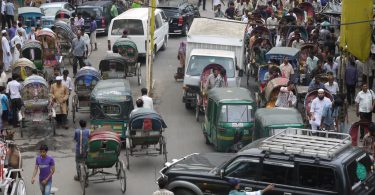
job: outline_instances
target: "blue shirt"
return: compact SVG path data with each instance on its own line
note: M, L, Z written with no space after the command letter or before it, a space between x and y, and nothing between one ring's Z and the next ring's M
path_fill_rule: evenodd
M11 41L16 34L17 28L12 26L8 31L9 37Z
M84 129L79 128L75 130L74 140L76 141L76 155L78 156L82 156L86 155L87 150L88 146L88 141L90 133L90 130L86 128ZM81 140L82 140L82 144L81 145ZM82 138L81 139L81 134L82 136ZM82 131L82 135L81 132L81 130Z
M5 4L7 5L5 7L6 15L13 15L14 17L14 12L15 8L13 3L9 2Z
M352 65L348 65L346 68L345 75L345 83L352 86L355 85L356 85L358 77L358 72L356 67Z
M326 89L323 83L319 82L321 83L317 84L315 82L315 78L314 81L313 79L309 85L308 90L309 92L314 90L321 89Z
M7 96L4 94L0 94L0 98L2 95L1 101L2 109L3 111L7 111L8 109L8 105L7 107L8 103L7 105L8 100Z
M339 108L338 107L334 108L333 109L332 104L326 104L323 109L322 116L325 119L321 122L324 124L328 126L333 126L335 121L336 117L338 117L338 112Z
M96 30L97 28L97 24L95 20L93 20L92 22L91 20L90 27L90 33Z

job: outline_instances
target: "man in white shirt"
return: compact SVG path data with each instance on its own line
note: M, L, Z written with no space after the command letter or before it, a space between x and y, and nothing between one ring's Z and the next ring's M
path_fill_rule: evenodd
M22 31L21 29L17 29L17 34L12 38L11 43L11 47L14 48L18 42L21 46L21 48L22 48L25 41L24 37L23 39Z
M329 81L328 82L324 84L326 89L333 95L336 96L339 90L339 87L337 82L333 80L335 79L334 78L333 75L329 75L329 78L328 76Z
M295 37L295 39L292 43L292 48L294 48L301 49L302 45L303 44L305 43L303 39L302 41L300 38L300 34L296 34Z
M19 29L22 33L23 40L26 41L27 39L27 33L25 29L24 30L23 25L20 21L18 24L17 32Z
M375 95L373 91L368 89L368 87L367 83L364 82L362 85L362 90L359 92L358 93L355 99L356 107L356 113L357 117L359 117L361 121L372 122L372 111L374 107L375 103ZM363 128L360 128L360 139L363 139L364 135L365 135L364 130Z
M3 70L7 72L9 71L9 68L12 61L12 57L10 47L9 42L7 38L7 32L6 30L2 30L2 37L1 44L2 42L3 64Z
M88 34L86 33L84 28L81 29L82 38L85 44L85 47L86 57L88 57L89 49L89 44L91 47L90 42L90 38Z
M291 64L289 63L288 58L284 58L284 59L283 63L279 66L281 67L279 67L282 75L282 77L289 79L290 79L291 75L295 74L294 73L294 70Z
M278 25L278 21L273 12L272 11L271 17L267 18L266 23L268 29L270 30L271 34L271 39L272 43L275 43L276 39L276 28Z
M73 89L73 85L72 80L68 75L69 75L69 71L65 69L63 72L63 77L62 84L66 86L68 88L69 92L69 95Z
M11 103L11 109L13 114L12 121L14 127L19 127L18 122L18 113L22 106L21 93L20 95L21 88L21 84L17 81L19 78L20 77L16 74L13 74L12 77L13 80L8 83L6 89L6 93L10 95Z
M325 97L325 93L324 89L319 89L318 92L318 97L315 98L312 102L310 108L310 122L312 130L318 130L321 124L321 120L322 116L323 108L327 105L331 104L331 100L329 98Z
M143 101L143 107L146 108L153 109L153 99L146 94L148 94L148 90L146 88L142 88L141 90L142 96L140 97Z

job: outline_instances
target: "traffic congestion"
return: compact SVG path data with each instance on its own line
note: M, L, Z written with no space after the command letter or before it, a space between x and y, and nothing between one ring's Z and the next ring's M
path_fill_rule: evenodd
M370 195L375 193L375 125L372 114L375 108L374 77L375 71L375 45L373 29L373 1L327 0L188 0L133 0L70 1L16 0L3 0L1 6L2 36L0 86L1 113L0 126L0 193L10 195L40 194L44 195L73 194L93 195L112 194L196 195L327 194Z

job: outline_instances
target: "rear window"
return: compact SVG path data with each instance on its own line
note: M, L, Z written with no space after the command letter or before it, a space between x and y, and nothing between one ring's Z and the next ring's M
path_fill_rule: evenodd
M125 28L126 30L127 28L129 36L130 35L144 35L144 31L142 21L137 19L117 19L119 20L114 20L113 23L111 34L114 35L122 35L122 34Z
M78 14L82 14L83 19L84 18L99 17L103 16L102 15L102 12L100 8L90 7L92 8L78 8L77 11Z
M299 168L299 178L300 186L305 187L311 188L328 191L335 191L337 190L336 185L337 185L336 180L335 173L333 169L324 167L305 165L300 165Z
M180 12L179 8L165 7L160 8L162 9L167 17L176 17L177 15L177 18L180 14Z
M371 167L373 164L371 159L370 156L365 153L363 155L358 158L353 160L347 167L347 171L349 176L350 184L350 186L354 187L358 183L362 181L364 181L372 174L371 171Z

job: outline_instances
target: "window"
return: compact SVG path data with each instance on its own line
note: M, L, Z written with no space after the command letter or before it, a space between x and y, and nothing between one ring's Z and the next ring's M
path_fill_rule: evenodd
M161 18L161 17L158 13L155 17L155 29L159 29L162 25L163 24Z
M119 106L115 105L103 105L103 112L107 115L117 115L121 114L120 110L121 110Z
M193 55L189 60L189 62L186 74L189 75L193 76L197 76L201 75L202 72L205 67L210 64L218 64L224 67L228 78L233 78L235 75L235 68L233 59L228 57L207 56L201 56Z
M335 175L334 170L330 168L314 166L306 165L300 165L299 168L299 178L300 186L318 189L321 190L335 191L336 189L336 179Z
M243 179L252 180L256 180L257 176L257 172L259 165L259 160L255 159L243 158L239 158L231 163L230 165L226 167L225 172L226 176L231 177Z
M348 164L347 169L346 167L349 177L351 187L352 186L353 186L357 183L362 180L362 181L366 179L363 178L367 178L367 176L371 175L371 170L372 162L370 156L364 153L363 155L358 158L353 160L352 162ZM359 173L362 172L362 175ZM361 170L363 171L358 171Z
M101 10L100 8L85 8L81 7L83 8L78 8L77 10L77 14L82 14L83 19L84 18L99 17L101 17L101 15L102 17Z
M281 184L289 185L293 183L293 174L294 166L291 164L284 164L280 162L266 161L264 161L263 164L262 171L260 179L261 181L270 183Z
M117 19L119 20L114 20L111 33L113 35L122 35L124 29L127 29L129 35L144 35L144 31L142 22L141 20L133 19Z
M168 21L168 19L164 12L162 11L161 10L161 15L163 20L166 21Z
M252 114L253 110L251 105L224 105L221 107L220 116L219 118L221 122L248 122L252 121Z

